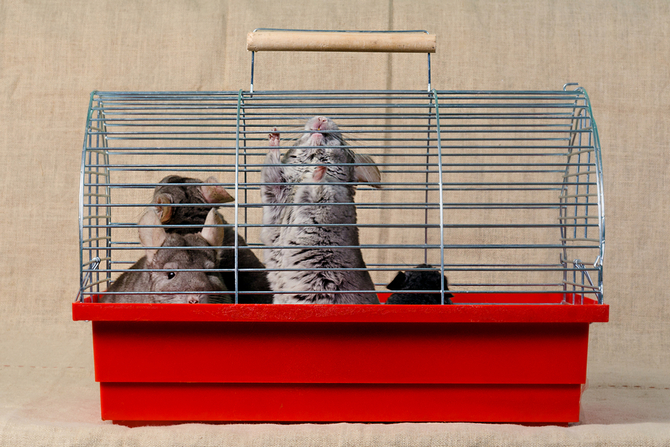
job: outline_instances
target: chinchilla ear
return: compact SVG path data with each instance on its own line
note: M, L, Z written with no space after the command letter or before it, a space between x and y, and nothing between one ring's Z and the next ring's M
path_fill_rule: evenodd
M141 218L139 224L139 237L143 246L148 247L161 247L165 241L167 235L164 229L160 227L155 227L161 224L157 210L153 207L147 209ZM151 262L158 250L157 248L147 248L146 251L147 260Z
M173 203L172 196L164 193L159 193L154 196L154 203L161 205L156 206L157 212L161 223L165 224L170 220L172 213L172 206L167 205Z
M327 167L322 165L318 166L317 166L312 174L312 181L316 183L317 182L321 182L323 179L327 171Z
M379 184L381 181L381 174L373 159L366 155L362 155L354 153L354 162L357 164L364 164L356 166L354 170L356 177L356 181L360 182L369 183L376 188L380 189L383 187Z
M234 199L222 186L218 185L203 185L205 186L200 186L200 190L203 196L208 203L225 203L234 201ZM215 177L211 176L204 181L207 183L219 183Z
M404 286L406 281L406 277L404 272L400 271L392 281L386 287L387 289L392 290L402 290Z
M215 225L223 225L223 218L213 207L208 214L203 228L201 234L208 243L213 246L221 246L223 242L225 229L221 226L212 226Z

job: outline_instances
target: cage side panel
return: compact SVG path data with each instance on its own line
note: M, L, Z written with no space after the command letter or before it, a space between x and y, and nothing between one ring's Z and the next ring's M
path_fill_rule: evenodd
M559 219L562 225L561 240L564 248L560 261L571 271L567 270L563 280L566 290L579 295L579 300L585 296L596 297L602 304L602 247L604 243L604 235L601 218L603 205L601 183L601 167L599 161L599 144L597 140L595 123L591 114L586 92L575 101L575 108L572 120L572 129L566 157L566 167L563 176L563 186L560 196L561 207ZM583 246L597 243L597 249L584 250Z
M168 174L204 180L213 176L227 191L234 191L235 140L237 93L179 92L150 93L138 92L98 92L95 96L85 144L87 173L83 185L85 201L82 212L84 216L83 232L89 240L84 241L88 257L99 256L103 261L95 275L100 286L86 290L88 296L107 289L108 283L133 265L146 252L139 241L137 224L145 209L153 203L153 190ZM230 216L231 202L223 205L222 214Z
M431 383L580 384L585 382L588 335L588 324L437 324L281 323L173 323L93 322L97 382L216 382L239 383Z
M82 161L80 183L79 231L80 235L80 294L79 299L84 299L92 293L98 293L106 288L107 279L109 275L101 274L98 269L101 264L108 269L111 261L110 248L112 242L110 232L108 228L110 216L109 211L111 196L108 186L110 176L107 140L104 136L106 132L106 117L103 111L104 107L98 94L94 92L91 96L82 154Z
M327 384L265 384L101 383L102 418L106 420L125 421L219 421L334 422L340 421L361 422L423 422L436 421L555 423L575 422L579 420L580 386L576 385L417 385L396 384L376 385Z
M593 298L596 292L581 272L584 267L573 263L582 258L584 264L593 263L598 252L596 184L591 122L586 113L584 94L575 91L551 92L490 92L437 92L439 97L445 210L445 256L453 290L484 291L574 291Z

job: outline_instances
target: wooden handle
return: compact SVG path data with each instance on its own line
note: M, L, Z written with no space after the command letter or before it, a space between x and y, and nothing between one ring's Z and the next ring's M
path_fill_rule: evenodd
M370 32L362 32L292 31L266 31L260 30L249 33L247 39L247 50L252 51L325 51L358 52L397 52L420 53L434 53L436 44L435 36L421 32L380 33Z

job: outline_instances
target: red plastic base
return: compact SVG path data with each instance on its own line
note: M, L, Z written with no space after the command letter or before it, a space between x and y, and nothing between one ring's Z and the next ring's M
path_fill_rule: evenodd
M127 305L74 303L74 320L92 319L97 382L101 385L102 419L120 421L177 421L320 422L357 421L382 422L419 421L461 421L538 423L578 422L581 384L585 383L589 322L608 320L608 306L589 303L582 305L478 305L456 306L236 305ZM494 301L502 297L470 297ZM545 303L547 296L535 297Z
M329 422L338 421L361 422L439 422L443 421L482 422L519 422L518 417L522 414L527 418L525 422L574 421L579 419L580 385L444 385L388 384L217 384L101 383L103 419L122 420L151 416L148 420L179 421L240 421L265 422L269 421L290 422Z

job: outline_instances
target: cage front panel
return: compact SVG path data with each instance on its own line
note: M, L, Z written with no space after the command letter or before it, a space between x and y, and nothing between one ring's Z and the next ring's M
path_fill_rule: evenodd
M355 199L361 252L377 290L384 291L398 271L412 268L423 263L440 266L439 225L437 159L434 109L431 96L423 92L390 93L386 92L257 92L244 99L244 135L250 151L257 151L264 157L269 149L267 137L269 129L277 128L281 136L281 150L283 154L305 133L305 123L314 116L324 116L333 120L340 128L347 147L356 153L371 157L381 173L381 186L363 183L356 185ZM248 184L247 189L254 189L253 195L257 197L260 184ZM261 166L247 166L247 170L258 171Z
M409 271L424 263L445 271L455 302L472 303L467 294L491 293L486 303L496 303L496 293L532 294L549 297L564 292L564 301L581 302L585 297L602 299L602 265L597 262L603 246L598 154L587 98L579 91L553 91L545 92L293 91L289 92L135 93L94 93L85 141L82 192L82 295L96 295L145 253L137 238L137 219L152 202L152 191L161 179L170 174L204 179L213 175L236 200L219 209L230 227L235 227L261 261L269 247L260 242L263 217L261 172L270 146L268 135L275 130L281 135L281 150L284 154L304 132L308 118L326 116L338 124L348 149L370 157L381 173L380 184L356 183L355 202L361 252L377 291L383 293L398 271ZM102 260L99 269L90 268L96 257ZM552 298L543 302L557 304Z

